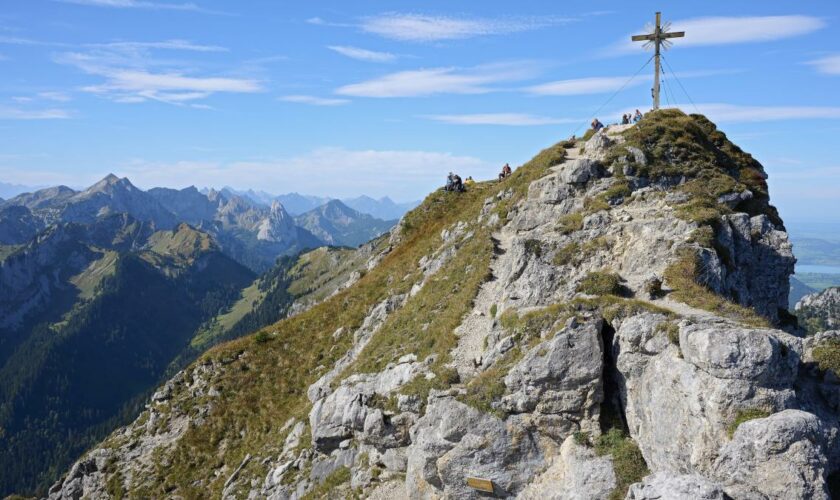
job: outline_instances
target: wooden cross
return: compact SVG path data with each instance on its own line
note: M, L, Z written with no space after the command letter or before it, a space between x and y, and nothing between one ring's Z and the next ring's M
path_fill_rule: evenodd
M666 46L666 40L672 38L685 37L685 32L667 32L668 25L661 27L661 12L656 12L654 33L648 34L631 36L631 41L643 41L654 44L655 50L655 66L654 85L652 90L653 100L653 110L659 109L660 97L660 48L662 44Z

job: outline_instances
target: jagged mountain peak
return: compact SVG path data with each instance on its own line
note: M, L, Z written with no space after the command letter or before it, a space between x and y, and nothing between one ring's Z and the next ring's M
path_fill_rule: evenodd
M116 189L131 190L138 190L130 181L127 177L121 178L111 173L81 193L81 195L100 192L114 193Z

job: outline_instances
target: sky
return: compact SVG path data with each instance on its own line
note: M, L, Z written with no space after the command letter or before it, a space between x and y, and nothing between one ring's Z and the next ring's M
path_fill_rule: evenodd
M441 184L448 171L491 179L503 164L520 165L543 148L584 129L594 115L608 124L634 108L650 108L651 52L629 38L645 31L660 8L671 29L687 31L665 54L663 104L706 114L734 141L757 158L768 170L772 199L786 219L840 222L840 160L836 146L840 130L840 1L575 2L497 1L332 1L304 2L196 0L3 0L0 12L0 182L33 186L56 185L85 186L112 172L142 187L227 186L338 197L366 194L404 201L421 198Z

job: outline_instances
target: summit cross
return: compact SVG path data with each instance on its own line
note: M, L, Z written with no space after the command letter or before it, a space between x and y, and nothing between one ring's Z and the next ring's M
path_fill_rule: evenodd
M660 61L661 47L667 48L670 43L667 39L684 37L686 32L667 32L670 22L663 26L661 24L661 12L656 12L655 19L655 25L653 33L641 35L636 35L631 37L632 42L643 41L647 42L645 48L651 44L655 47L654 60L655 58L655 67L654 84L652 89L653 105L653 110L659 109L660 99Z

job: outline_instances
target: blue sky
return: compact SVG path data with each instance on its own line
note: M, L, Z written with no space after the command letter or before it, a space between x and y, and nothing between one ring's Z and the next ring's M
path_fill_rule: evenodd
M787 219L840 220L840 165L836 145L840 129L840 18L840 2L739 1L570 3L523 1L448 2L360 1L306 2L191 0L6 0L0 15L0 181L29 185L87 185L110 172L127 176L140 187L224 186L337 196L366 194L404 200L419 198L441 183L449 169L480 178L492 177L502 163L521 164L542 148L583 129L596 111L603 122L615 121L622 112L649 105L650 65L610 101L609 97L651 57L641 46L628 43L630 35L642 32L656 10L688 35L667 52L664 102L707 114L736 142L759 159L770 173L771 196Z

